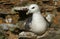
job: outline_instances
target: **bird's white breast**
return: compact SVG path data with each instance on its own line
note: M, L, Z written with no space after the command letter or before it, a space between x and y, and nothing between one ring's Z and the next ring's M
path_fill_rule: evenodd
M45 31L47 26L46 22L42 16L42 15L39 14L41 13L34 13L32 19L31 30L32 31L36 33L39 33Z

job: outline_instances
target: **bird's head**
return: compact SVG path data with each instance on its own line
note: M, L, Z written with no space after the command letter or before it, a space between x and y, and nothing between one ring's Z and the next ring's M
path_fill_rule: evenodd
M39 11L40 11L38 5L36 4L31 4L28 8L28 10L27 14L30 13L35 13Z

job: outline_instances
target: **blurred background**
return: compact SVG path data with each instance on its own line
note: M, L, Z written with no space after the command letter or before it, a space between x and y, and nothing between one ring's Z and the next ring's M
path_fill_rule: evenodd
M21 28L23 26L23 23L25 20L23 18L27 17L23 13L24 17L22 18L21 16L23 16L20 14L18 14L23 12L24 13L25 12L26 13L27 11L24 11L24 12L23 11L22 12L18 12L18 13L17 12L12 12L11 10L12 10L13 7L22 7L27 5L36 3L35 4L38 4L41 10L41 12L44 17L46 15L46 13L49 13L55 16L53 17L52 25L51 25L50 31L48 36L45 37L40 39L60 39L60 0L0 0L0 24L5 24L6 23L6 24L16 24L11 26L17 26L18 25L18 27L20 27ZM18 33L19 31L18 30L20 30L20 29L15 29L16 27L14 27L14 29L4 30L0 27L0 39L18 39L18 34L14 34L14 32ZM5 19L12 18L12 22L10 23L5 21ZM35 38L27 38L27 39L35 39ZM11 31L13 31L13 33ZM21 37L20 39L22 39ZM10 31L10 30L12 30ZM22 20L23 20L23 21ZM19 25L18 25L19 24ZM1 25L0 25L1 26ZM6 26L6 25L5 25Z

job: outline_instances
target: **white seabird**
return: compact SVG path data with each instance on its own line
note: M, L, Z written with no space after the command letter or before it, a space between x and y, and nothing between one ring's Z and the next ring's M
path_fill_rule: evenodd
M32 13L33 15L32 16L32 20L29 19L30 22L28 24L28 21L27 21L25 26L26 28L29 27L29 30L33 32L38 34L42 34L46 31L48 24L44 18L41 14L40 9L37 4L32 4L28 7L28 11L27 14Z

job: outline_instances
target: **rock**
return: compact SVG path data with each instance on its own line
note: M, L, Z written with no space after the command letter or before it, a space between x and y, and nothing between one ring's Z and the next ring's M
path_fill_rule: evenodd
M19 33L19 38L22 38L20 37L25 38L36 38L37 35L33 34L35 33L30 32L26 32L22 31L24 32Z

